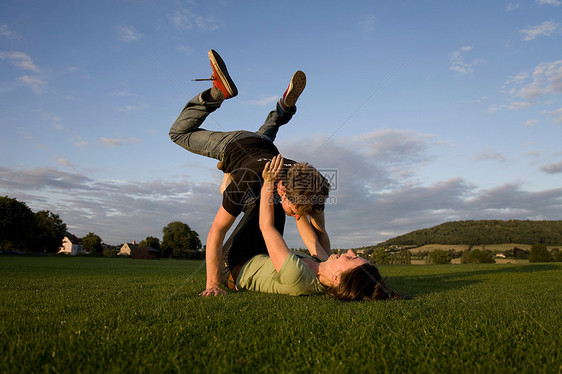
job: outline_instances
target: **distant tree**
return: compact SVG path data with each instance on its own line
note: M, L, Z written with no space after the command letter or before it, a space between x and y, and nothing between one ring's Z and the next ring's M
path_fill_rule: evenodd
M513 250L513 254L515 258L520 259L528 259L530 253L525 250L515 247Z
M102 254L103 252L102 239L97 235L91 232L82 238L82 245L83 251L88 252L92 254Z
M562 262L562 250L561 252L559 248L554 248L551 252L552 255L555 262Z
M435 264L447 264L451 263L451 255L449 251L441 250L435 250L430 252L429 251L428 257L430 261L430 263Z
M15 199L5 196L0 198L0 249L15 250L26 250L32 241L31 231L35 222L35 218L33 212L26 204Z
M37 252L57 252L60 248L65 235L67 227L60 218L60 216L49 211L40 211L34 214L34 244L30 249Z
M401 250L397 253L391 253L388 259L388 263L396 265L407 265L411 264L411 254L409 250Z
M120 249L120 247L109 245L105 243L102 243L102 255L105 257L117 257L117 255Z
M166 227L163 228L163 238L161 248L161 256L166 257L171 256L175 258L188 258L192 257L193 252L197 252L201 250L202 245L198 233L190 229L189 225L178 221L169 223Z
M388 264L390 255L386 251L384 248L381 247L374 250L371 256L371 259L377 264Z
M147 238L143 240L139 243L139 247L150 247L155 249L160 250L161 248L160 240L158 238L150 236L147 237Z
M544 244L536 243L531 248L529 255L529 262L552 262L553 258L547 248Z
M483 250L476 249L468 251L464 251L461 259L461 263L465 264L472 263L496 263L493 256L490 252Z
M66 226L57 214L52 213L48 211L40 211L34 214L26 204L15 199L5 196L0 198L0 248L5 249L23 250L31 252L55 252L59 250L66 232Z
M117 257L117 255L119 251L115 249L105 248L102 251L102 255L105 257Z

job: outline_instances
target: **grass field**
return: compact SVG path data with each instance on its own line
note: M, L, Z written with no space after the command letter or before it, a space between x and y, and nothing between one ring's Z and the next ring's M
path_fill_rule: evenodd
M562 264L397 266L385 266L380 269L395 289L414 296L415 300L354 303L341 303L326 296L294 297L246 292L205 299L197 296L205 284L203 262L164 260L156 261L98 258L30 257L0 257L0 373L179 372L315 372L332 373L371 372L560 373L562 369Z

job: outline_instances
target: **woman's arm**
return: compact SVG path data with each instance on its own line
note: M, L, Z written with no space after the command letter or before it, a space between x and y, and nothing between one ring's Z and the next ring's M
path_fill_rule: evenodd
M296 220L296 224L301 237L305 245L312 255L316 257L321 260L327 260L329 256L328 251L326 251L320 242L318 236L317 231L311 222L308 217L300 217L302 219ZM329 246L329 240L328 243Z
M259 223L269 255L276 270L279 271L283 264L289 254L289 250L284 240L281 235L274 226L274 203L273 199L275 187L275 182L278 178L281 172L283 165L283 159L281 155L277 155L265 165L262 175L264 180L260 198L260 212Z

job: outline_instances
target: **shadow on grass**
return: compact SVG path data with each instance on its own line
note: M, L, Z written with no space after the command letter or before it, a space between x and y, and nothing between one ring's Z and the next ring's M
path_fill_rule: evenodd
M469 265L470 267L462 265L451 265L441 268L437 265L433 268L440 271L438 274L426 274L411 276L407 275L389 276L388 282L395 292L415 297L456 289L485 282L487 280L481 276L500 274L519 274L540 272L556 270L562 270L562 266L553 264L543 264L521 265L512 266L506 265L501 265L492 269L478 269L479 266L488 266L483 264L481 265ZM451 270L447 272L441 272L444 270Z

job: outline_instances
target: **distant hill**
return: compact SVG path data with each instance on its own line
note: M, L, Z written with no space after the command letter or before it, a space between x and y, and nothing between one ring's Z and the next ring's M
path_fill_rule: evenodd
M495 220L474 220L472 221L457 221L444 223L430 228L418 230L399 236L376 245L376 247L403 246L421 246L429 244L453 244L476 245L511 243L530 244L541 243L545 245L562 245L562 221L545 221L511 220L507 221Z

